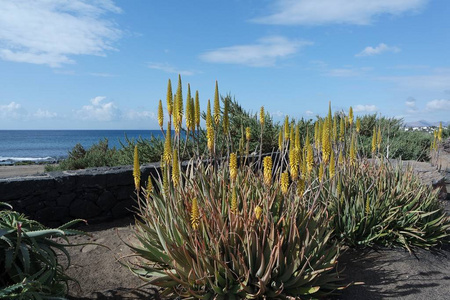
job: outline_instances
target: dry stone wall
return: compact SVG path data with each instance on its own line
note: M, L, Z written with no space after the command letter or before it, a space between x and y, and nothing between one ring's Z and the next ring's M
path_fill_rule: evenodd
M122 167L100 168L72 171L52 172L38 176L32 176L4 179L0 179L0 201L11 204L14 210L18 211L48 226L57 226L76 218L86 219L90 223L100 222L110 219L116 219L131 214L136 206L136 198L134 190L134 182L131 165ZM143 165L141 171L142 185L146 181L149 175L158 176L159 168L159 163Z

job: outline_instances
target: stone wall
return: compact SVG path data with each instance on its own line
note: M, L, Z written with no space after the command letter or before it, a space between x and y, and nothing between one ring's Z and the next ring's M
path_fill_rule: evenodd
M73 171L53 172L40 175L5 179L0 179L0 202L6 202L12 205L14 209L48 226L57 226L76 218L86 219L90 223L101 222L106 220L120 218L134 213L136 204L136 196L134 190L134 182L131 165L121 167L104 167ZM446 186L450 179L450 168L440 168L440 173L437 167L430 164L409 161L403 162L403 166L411 166L417 173L424 183L440 189L442 200L448 197ZM150 174L157 178L160 171L159 163L141 165L141 177L143 186ZM182 168L186 168L186 163L182 163ZM450 162L450 155L447 156ZM278 159L275 154L274 159Z
M48 226L57 226L76 218L82 218L92 223L119 218L132 213L136 204L134 188L134 182L131 165L122 167L100 168L73 171L53 172L40 175L5 179L0 179L0 201L11 204L14 210L21 212L34 219ZM142 185L146 182L149 175L157 176L159 169L159 163L142 165L141 170Z

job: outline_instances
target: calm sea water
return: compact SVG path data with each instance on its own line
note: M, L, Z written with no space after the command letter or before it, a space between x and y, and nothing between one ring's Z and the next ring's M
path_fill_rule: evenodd
M120 148L120 141L125 142L127 137L136 139L140 137L148 139L152 136L161 136L161 131L157 130L0 130L0 164L9 164L20 161L31 161L36 162L47 161L51 162L62 158L67 157L69 151L79 142L83 147L88 148L92 145L99 142L100 139L107 138L110 146Z

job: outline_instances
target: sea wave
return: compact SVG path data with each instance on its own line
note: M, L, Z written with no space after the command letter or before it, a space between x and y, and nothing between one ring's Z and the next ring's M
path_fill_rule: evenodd
M6 157L0 156L0 164L13 164L19 162L32 162L36 163L45 162L56 162L57 160L56 158L52 157Z

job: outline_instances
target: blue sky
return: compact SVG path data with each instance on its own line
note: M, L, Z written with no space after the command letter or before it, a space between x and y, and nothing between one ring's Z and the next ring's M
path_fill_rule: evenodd
M325 115L331 100L333 110L347 110L351 105L357 114L377 113L389 117L400 117L406 120L450 121L450 4L448 0L210 0L181 1L115 0L0 0L0 129L157 129L156 113L158 100L166 98L167 80L171 79L176 90L177 75L181 74L185 94L189 83L193 91L199 90L202 109L206 107L207 100L214 97L214 84L217 79L221 95L231 94L246 109L257 113L261 105L279 121L286 115L297 118L313 118L317 115Z

